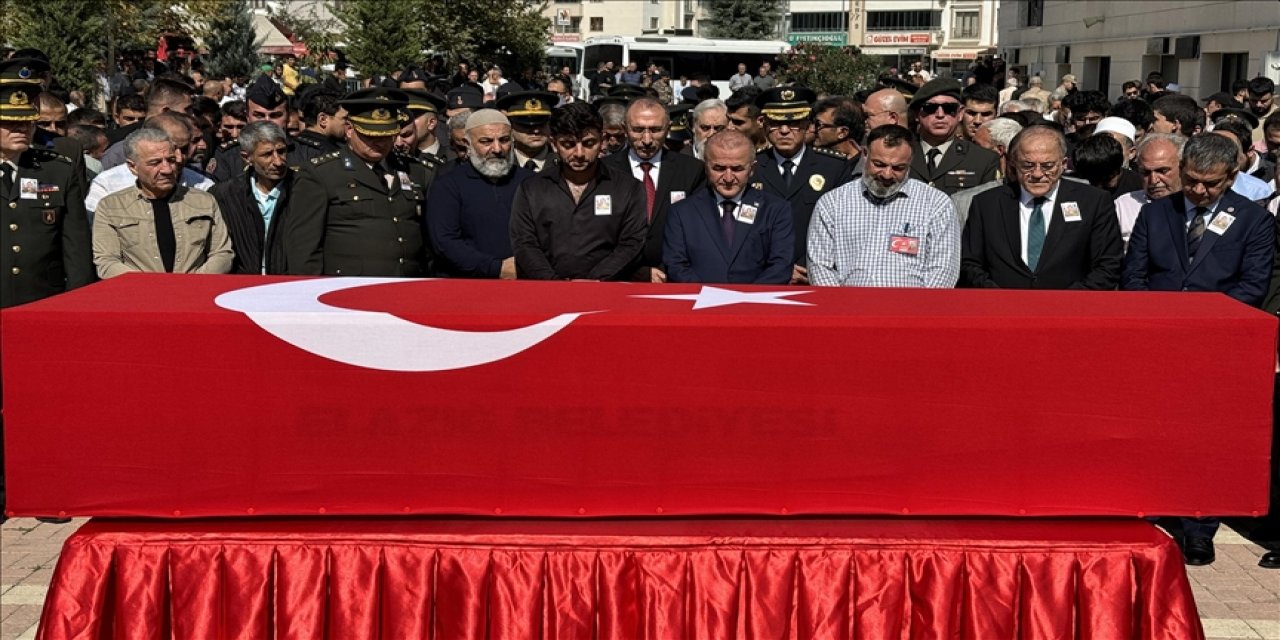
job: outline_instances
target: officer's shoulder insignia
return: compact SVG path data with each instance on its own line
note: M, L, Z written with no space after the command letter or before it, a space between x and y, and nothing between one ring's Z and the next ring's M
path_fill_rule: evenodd
M219 146L219 150L226 150L231 149L239 145L239 139L233 139L224 142Z
M320 143L317 141L308 138L298 137L293 139L293 142L307 146L313 148L320 148Z
M335 151L311 159L311 163L314 165L320 165L336 159L340 156L340 152Z
M850 158L847 154L827 148L813 148L817 153L847 161Z
M64 162L68 164L75 164L70 158L51 149L40 148L36 147L31 147L34 157L39 161L55 161Z
M426 163L415 155L406 154L404 153L396 152L396 157L401 160L407 163L420 164L424 164Z

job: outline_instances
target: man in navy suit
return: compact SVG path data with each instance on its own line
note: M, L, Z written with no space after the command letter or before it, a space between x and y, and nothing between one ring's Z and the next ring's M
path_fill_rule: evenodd
M1261 306L1267 293L1275 254L1276 222L1263 208L1230 190L1237 173L1238 145L1224 136L1200 133L1187 142L1180 165L1182 191L1148 203L1140 210L1124 262L1121 285L1123 290L1198 291L1219 291L1252 306ZM1216 518L1182 519L1182 546L1187 565L1207 565L1216 559L1212 541L1219 524Z
M754 167L756 154L750 138L738 131L726 130L711 137L707 142L705 156L708 187L671 206L666 222L663 258L669 282L737 283L742 284L786 284L791 280L794 252L794 235L791 209L788 201L748 186L749 177Z
M752 187L789 201L795 233L795 266L791 280L792 284L808 284L806 246L808 230L813 211L820 196L851 180L852 166L843 155L807 144L807 136L813 127L812 108L817 93L805 87L787 86L764 91L757 100L762 124L771 147L758 153Z

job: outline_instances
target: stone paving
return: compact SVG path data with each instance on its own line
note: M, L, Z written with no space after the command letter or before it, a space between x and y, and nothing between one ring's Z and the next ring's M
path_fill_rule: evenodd
M1257 561L1265 550L1224 526L1216 538L1217 562L1207 567L1189 567L1189 575L1208 640L1244 639L1261 640L1280 640L1280 571L1257 568ZM32 518L12 519L0 526L0 640L34 640L43 601L63 541L88 519L77 519L62 525L40 523Z

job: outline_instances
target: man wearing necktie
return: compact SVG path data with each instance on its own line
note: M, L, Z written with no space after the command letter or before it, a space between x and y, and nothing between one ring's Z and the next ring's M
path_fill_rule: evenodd
M1230 189L1237 173L1237 144L1228 138L1212 134L1198 134L1187 141L1180 164L1182 191L1143 205L1135 223L1124 265L1121 286L1123 290L1196 291L1218 291L1251 306L1261 306L1267 293L1275 256L1276 221L1261 207ZM1212 539L1219 525L1217 518L1181 519L1180 539L1187 564L1204 565L1215 561Z
M1080 182L1062 180L1066 143L1061 133L1043 125L1025 128L1010 142L1010 168L1016 175L1016 182L988 190L974 197L962 235L960 287L1113 290L1118 282L1123 247L1113 201L1108 193Z
M523 91L507 93L497 100L496 107L506 115L511 123L514 152L517 166L539 173L545 171L549 163L553 163L554 153L549 144L549 124L553 108L557 103L559 98L555 94L545 91Z
M706 176L709 188L701 188L687 198L672 205L664 234L664 262L670 282L690 282L744 284L787 284L792 276L794 242L791 211L785 200L749 186L748 180L756 154L751 139L739 131L727 130L711 136L706 147Z
M918 139L914 146L911 177L926 183L950 195L958 191L994 180L999 166L999 156L960 137L963 105L960 83L955 80L939 78L926 83L913 97L910 106L916 113L918 124L916 132Z
M634 99L627 108L625 124L629 143L626 152L608 155L602 162L615 172L621 174L629 173L642 183L646 197L647 237L641 265L633 275L632 280L658 283L668 281L663 264L663 235L669 208L699 190L705 183L703 163L690 155L665 152L665 146L671 120L664 106L654 98L642 97Z
M852 167L844 155L805 144L813 124L812 109L817 94L809 88L789 86L765 90L757 100L766 137L771 146L757 154L752 186L790 202L795 242L794 254L796 262L791 279L793 284L808 284L806 243L810 220L818 200L824 194L851 180Z
M287 274L398 277L425 276L429 267L424 239L422 203L429 185L425 165L412 157L391 153L400 128L397 115L407 105L407 95L398 89L372 88L355 92L339 103L348 111L346 147L304 163L296 177L292 197L279 223Z

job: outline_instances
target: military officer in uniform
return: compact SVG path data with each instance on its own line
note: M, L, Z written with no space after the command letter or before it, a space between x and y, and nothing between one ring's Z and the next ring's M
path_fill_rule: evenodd
M37 57L17 57L0 62L0 78L5 78L7 83L16 83L35 87L35 91L26 91L32 96L38 95L46 89L50 81L49 76L50 66L44 54L33 50ZM30 141L32 147L46 149L71 160L75 168L74 175L79 180L82 192L87 192L89 182L84 160L84 147L80 142L73 138L58 134L38 127Z
M305 163L297 174L292 198L280 223L287 270L290 274L398 277L420 277L428 271L422 231L422 204L429 184L422 183L425 165L392 151L399 130L398 112L408 104L408 96L400 90L380 87L354 92L340 103L347 111L347 144L339 150Z
M795 237L795 265L791 280L792 284L807 284L806 247L809 223L816 203L823 194L840 186L850 179L852 166L843 155L806 145L806 136L812 125L811 112L817 94L809 88L789 86L769 89L761 93L757 103L770 147L758 153L751 186L787 200L791 207Z
M265 74L259 77L246 93L247 112L248 122L271 121L283 130L287 130L290 110L288 101L280 87ZM222 143L205 170L217 181L221 182L232 178L245 171L245 164L241 156L238 138ZM290 166L299 166L308 161L307 152L299 152L295 143L291 140L288 146Z
M40 84L23 81L20 75L22 66L6 66L0 73L0 309L38 300L92 282L94 275L89 228L85 211L83 182L75 175L75 165L71 160L53 151L31 146L38 112L35 99L40 91ZM0 521L4 520L3 448L2 425L0 421Z
M496 102L496 107L506 115L512 124L513 147L518 166L540 173L553 163L554 154L549 143L549 125L552 107L557 103L558 97L550 92L540 91L511 92Z
M294 146L294 160L298 161L297 167L311 159L336 151L345 137L345 111L337 104L343 97L314 84L307 84L298 90L296 99L305 129L291 140Z
M917 127L917 139L914 144L910 176L929 184L949 195L994 180L999 167L999 155L958 137L961 123L962 95L959 81L940 78L929 81L916 92L910 103L911 109L916 113Z
M425 89L401 89L409 96L408 110L415 120L417 136L415 149L411 154L432 168L437 169L445 163L447 146L438 136L439 116L445 109L445 100Z

